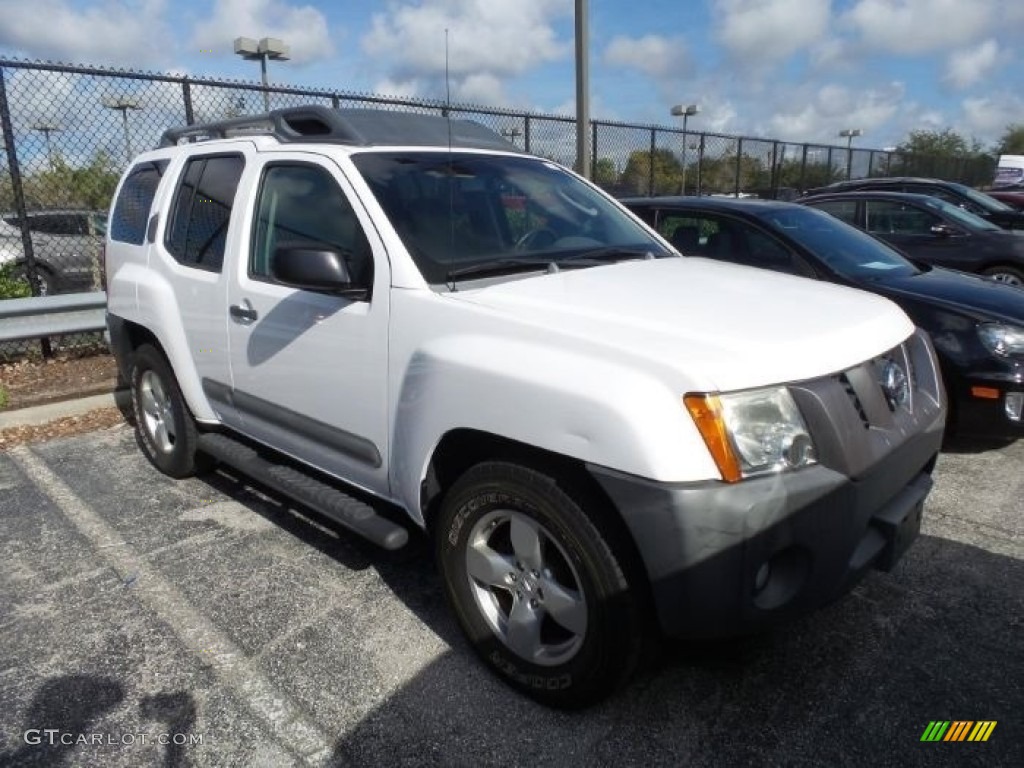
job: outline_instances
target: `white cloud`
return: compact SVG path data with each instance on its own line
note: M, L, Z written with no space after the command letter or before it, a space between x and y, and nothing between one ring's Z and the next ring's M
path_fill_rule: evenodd
M231 53L234 38L242 36L256 39L267 37L281 38L290 48L290 59L299 64L306 63L330 57L334 51L326 20L322 13L311 5L293 5L281 0L217 0L210 16L194 25L191 41L197 51L206 50L222 53Z
M677 37L667 37L652 34L637 38L618 36L612 39L605 50L603 58L608 64L633 68L655 77L671 76L676 77L684 74L689 67L687 49L684 41Z
M496 81L523 74L540 65L567 58L572 46L558 39L553 23L558 17L571 13L571 6L563 0L524 0L498 4L490 0L437 0L428 4L399 3L374 16L370 30L361 40L366 55L387 63L387 78L396 82L417 82L420 88L439 83L446 69L446 38L448 47L447 67L453 81L453 91L481 94L490 93ZM493 78L488 84L483 75Z
M972 44L981 39L991 30L996 19L996 0L873 0L860 0L840 18L844 25L852 28L869 48L908 56Z
M962 89L969 87L984 78L993 68L1000 58L1000 48L997 42L991 38L984 41L976 47L955 51L949 56L944 79L955 88Z
M966 98L961 103L963 114L962 122L966 125L966 132L977 137L984 144L993 143L1001 137L1008 125L1020 123L1024 110L1024 98L1019 93L1001 92L980 97Z
M860 128L864 133L866 143L876 147L883 138L877 131L895 118L905 106L905 88L901 83L893 82L878 88L852 90L843 85L826 84L814 91L803 93L793 93L787 101L794 107L777 109L768 122L767 134L781 139L795 141L817 141L827 144L839 145L838 131L848 128Z
M828 31L830 16L830 0L714 0L712 13L718 20L716 34L717 39L735 58L747 61L774 62L781 61L821 39Z
M47 59L72 63L125 65L135 67L156 67L167 63L173 46L173 40L164 18L165 4L162 0L110 0L85 8L75 8L68 0L0 0L0 45L30 58Z

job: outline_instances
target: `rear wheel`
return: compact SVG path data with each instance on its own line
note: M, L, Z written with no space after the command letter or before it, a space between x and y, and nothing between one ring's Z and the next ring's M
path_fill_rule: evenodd
M169 476L177 478L187 477L204 471L212 465L212 460L197 452L198 430L167 360L156 348L150 345L142 345L134 352L131 371L131 386L133 410L138 441L147 457L156 467Z
M54 295L57 291L56 281L52 273L45 267L37 265L35 271L34 289L31 294L34 296L43 296ZM13 275L18 279L23 280L27 283L29 282L27 270L23 263L13 270Z
M1015 267L1000 265L999 266L991 267L984 270L984 274L994 281L1019 287L1024 287L1024 270Z
M518 465L492 461L472 468L461 477L446 495L437 528L437 552L449 602L476 652L512 686L549 705L576 709L598 701L626 680L638 662L643 635L640 605L617 554L582 504L567 493L555 478Z

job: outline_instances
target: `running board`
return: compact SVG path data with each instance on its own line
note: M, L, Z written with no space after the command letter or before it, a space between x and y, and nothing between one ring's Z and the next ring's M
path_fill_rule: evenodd
M199 450L253 478L257 481L309 507L388 551L399 549L408 542L408 531L380 515L369 505L297 469L270 461L248 446L224 434L208 433L199 436Z

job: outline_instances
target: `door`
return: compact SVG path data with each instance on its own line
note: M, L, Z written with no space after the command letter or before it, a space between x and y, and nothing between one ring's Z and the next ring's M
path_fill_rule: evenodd
M228 291L228 327L232 380L231 399L241 418L241 429L254 438L322 470L380 494L387 494L387 367L390 270L382 246L362 207L349 202L356 199L340 168L328 159L313 159L302 153L278 153L258 161L248 179L249 220L243 227L242 258L232 265ZM275 279L272 266L275 251L292 246L328 248L341 252L354 281L371 289L365 301L290 287Z

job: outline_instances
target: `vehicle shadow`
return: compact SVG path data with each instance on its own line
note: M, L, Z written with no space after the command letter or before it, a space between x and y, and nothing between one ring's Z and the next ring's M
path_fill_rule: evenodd
M424 621L450 641L452 649L438 657L335 743L335 765L376 764L385 754L390 765L722 765L1024 765L1024 659L1020 653L1021 619L1024 614L1024 562L946 539L923 535L892 575L872 574L848 596L811 615L757 636L712 642L667 642L662 658L619 694L588 710L572 713L549 710L508 689L478 661L445 612L440 599L424 602L419 594L407 604ZM992 738L985 744L932 745L919 741L930 720L997 720ZM429 562L373 563L402 600L409 585L425 578Z

